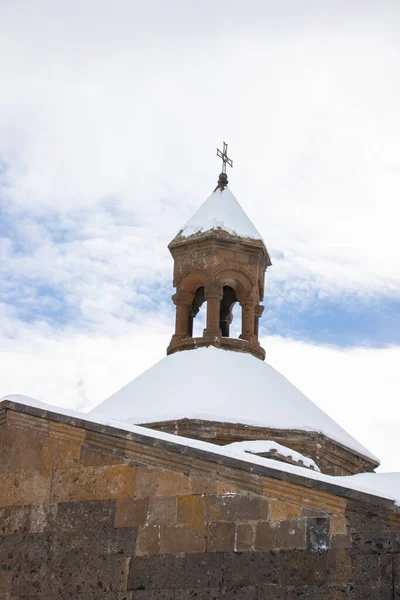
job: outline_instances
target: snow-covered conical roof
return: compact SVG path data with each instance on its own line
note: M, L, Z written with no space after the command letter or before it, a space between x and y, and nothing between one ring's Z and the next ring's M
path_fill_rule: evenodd
M231 352L211 347L175 353L165 358L122 388L91 411L91 417L120 420L131 424L139 424L187 418L252 425L268 428L320 432L339 443L374 461L378 460L339 425L328 416L282 375L269 365L246 353Z
M217 188L211 195L199 208L179 232L177 237L188 237L195 234L201 233L205 233L212 230L222 230L233 235L245 238L262 241L262 237L246 214L237 200L228 187L223 189Z

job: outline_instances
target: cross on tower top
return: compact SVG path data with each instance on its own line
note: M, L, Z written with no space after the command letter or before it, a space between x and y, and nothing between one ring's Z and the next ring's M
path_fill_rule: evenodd
M217 147L217 156L222 159L222 172L220 173L217 186L214 191L218 189L223 190L227 186L228 182L226 171L226 167L227 163L233 169L233 160L228 157L227 152L228 145L223 141L223 149L222 153Z
M223 149L222 153L217 147L217 156L221 158L222 160L222 173L226 174L226 164L227 164L233 168L233 161L227 155L227 150L228 146L224 141L223 144Z

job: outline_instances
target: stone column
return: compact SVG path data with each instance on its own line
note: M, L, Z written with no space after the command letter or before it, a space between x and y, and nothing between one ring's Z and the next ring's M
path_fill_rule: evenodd
M245 298L239 301L242 308L242 332L239 338L253 343L257 339L254 331L255 315L255 303L254 299L250 298Z
M259 331L259 320L262 315L264 310L264 306L258 304L255 306L255 310L254 329L254 333L258 341Z
M207 320L206 327L203 334L204 337L221 337L221 330L219 325L220 317L220 303L223 295L222 288L218 286L212 286L205 288L205 299L207 302Z
M189 320L190 310L194 295L189 293L183 292L176 292L172 297L174 303L176 307L176 316L175 333L173 337L174 340L183 339L189 336Z

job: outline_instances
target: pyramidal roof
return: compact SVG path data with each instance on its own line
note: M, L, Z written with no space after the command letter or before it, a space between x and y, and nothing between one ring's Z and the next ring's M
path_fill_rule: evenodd
M114 419L132 424L141 424L186 418L235 423L271 428L320 432L335 441L373 460L378 460L339 425L328 416L282 375L266 363L246 353L227 351L210 346L189 351L179 352L166 357L125 386L88 413L94 418Z
M199 233L204 233L213 230L219 229L227 232L233 235L262 241L262 237L246 214L237 200L228 187L222 188L217 188L205 202L200 207L179 232L178 236L187 237Z

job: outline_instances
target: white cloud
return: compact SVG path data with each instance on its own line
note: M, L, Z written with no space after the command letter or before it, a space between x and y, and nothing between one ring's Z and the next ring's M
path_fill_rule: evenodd
M399 295L400 253L396 252L400 183L399 115L400 83L396 74L400 41L393 35L392 24L400 12L396 4L385 2L385 10L377 11L373 3L356 3L350 8L339 1L322 9L313 1L300 10L292 2L277 10L274 3L253 3L253 12L234 1L228 9L209 4L189 10L187 3L117 2L118 10L103 2L66 6L43 1L34 6L24 2L4 3L0 9L1 23L0 54L8 59L1 64L0 127L1 153L8 167L9 197L38 216L51 208L67 215L85 213L93 236L101 236L108 224L85 210L107 200L133 216L151 237L170 239L212 189L219 167L213 148L226 135L235 162L231 186L270 246L275 267L271 272L272 280L293 282L293 286L337 295L345 290Z
M97 403L162 355L172 328L165 317L171 306L153 306L152 286L169 286L172 268L166 245L214 186L219 170L214 147L226 139L234 164L230 186L268 243L274 265L267 273L267 292L278 301L296 300L300 309L314 293L325 299L349 294L400 296L400 254L397 250L400 182L400 81L397 76L400 38L396 29L400 13L399 4L391 1L280 2L234 1L227 4L124 0L57 3L45 1L4 0L0 7L0 163L7 167L0 179L0 209L10 210L10 240L0 240L0 260L5 273L1 286L2 391L16 392L79 408ZM269 337L265 344L271 361L383 460L386 468L398 468L395 445L396 435L399 349L343 351ZM52 294L38 296L37 288L44 283L53 288L68 307L77 311L66 325L49 324L48 309L58 309ZM21 321L21 306L36 308L36 321L29 326Z

